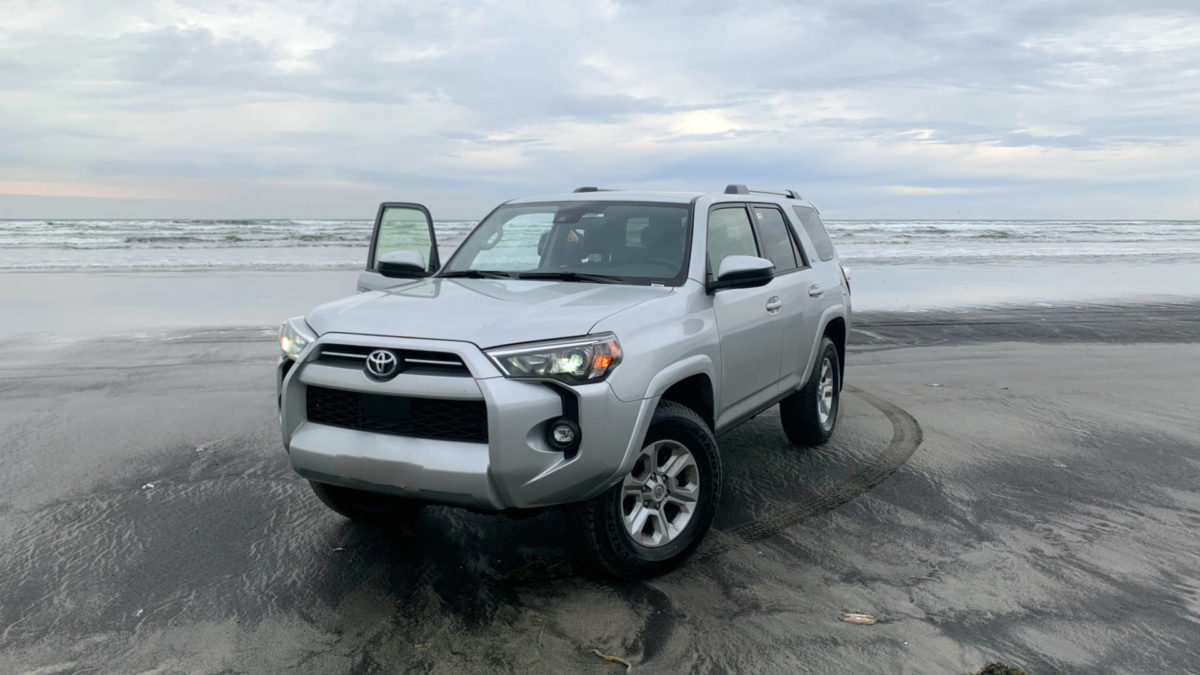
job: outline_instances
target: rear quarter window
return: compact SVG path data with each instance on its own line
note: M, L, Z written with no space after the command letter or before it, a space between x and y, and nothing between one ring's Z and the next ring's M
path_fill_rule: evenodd
M816 210L812 208L798 205L792 207L798 219L812 241L819 259L823 261L830 261L835 257L836 253L832 242Z

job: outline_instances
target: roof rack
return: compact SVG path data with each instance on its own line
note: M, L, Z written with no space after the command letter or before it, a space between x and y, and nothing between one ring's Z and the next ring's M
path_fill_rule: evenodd
M583 186L577 188L573 190L573 193L587 193L591 192L612 191L618 191L614 189L601 188L593 186Z
M752 193L780 195L790 199L801 199L800 195L796 192L792 190L778 191L774 191L755 189L751 189L743 184L728 184L723 192L726 194L748 194Z

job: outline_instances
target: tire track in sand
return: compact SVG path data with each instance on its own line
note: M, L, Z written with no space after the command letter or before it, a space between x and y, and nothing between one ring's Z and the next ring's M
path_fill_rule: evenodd
M886 416L892 426L893 432L891 440L883 451L865 460L861 469L848 478L780 510L768 517L756 519L734 528L720 531L721 541L698 551L697 560L708 560L750 543L773 536L790 527L814 516L831 510L857 497L888 477L902 466L921 444L923 435L920 425L910 413L886 400L852 385L845 385L843 390L865 401Z

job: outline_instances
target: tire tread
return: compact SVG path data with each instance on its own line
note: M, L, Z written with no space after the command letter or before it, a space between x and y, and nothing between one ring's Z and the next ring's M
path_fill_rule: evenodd
M825 336L821 340L820 349L807 382L803 387L780 402L780 421L786 436L793 445L801 447L809 447L821 445L828 441L836 427L837 415L840 411L841 370L836 346L829 337ZM831 356L835 380L835 407L833 424L828 432L821 428L816 408L820 366L826 356Z

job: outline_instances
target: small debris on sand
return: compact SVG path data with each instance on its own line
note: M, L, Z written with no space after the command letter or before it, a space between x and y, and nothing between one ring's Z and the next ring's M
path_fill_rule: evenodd
M592 653L601 658L607 661L619 663L625 666L625 672L628 673L632 670L632 663L622 658L604 654L594 647Z
M333 553L334 552L342 552L347 551L345 547L338 546L340 547L335 547L331 549Z
M155 487L155 484L152 482L143 485L140 487L145 490L151 489Z
M876 619L870 614L859 612L846 612L841 615L841 620L848 623L863 625L873 625L876 623Z

